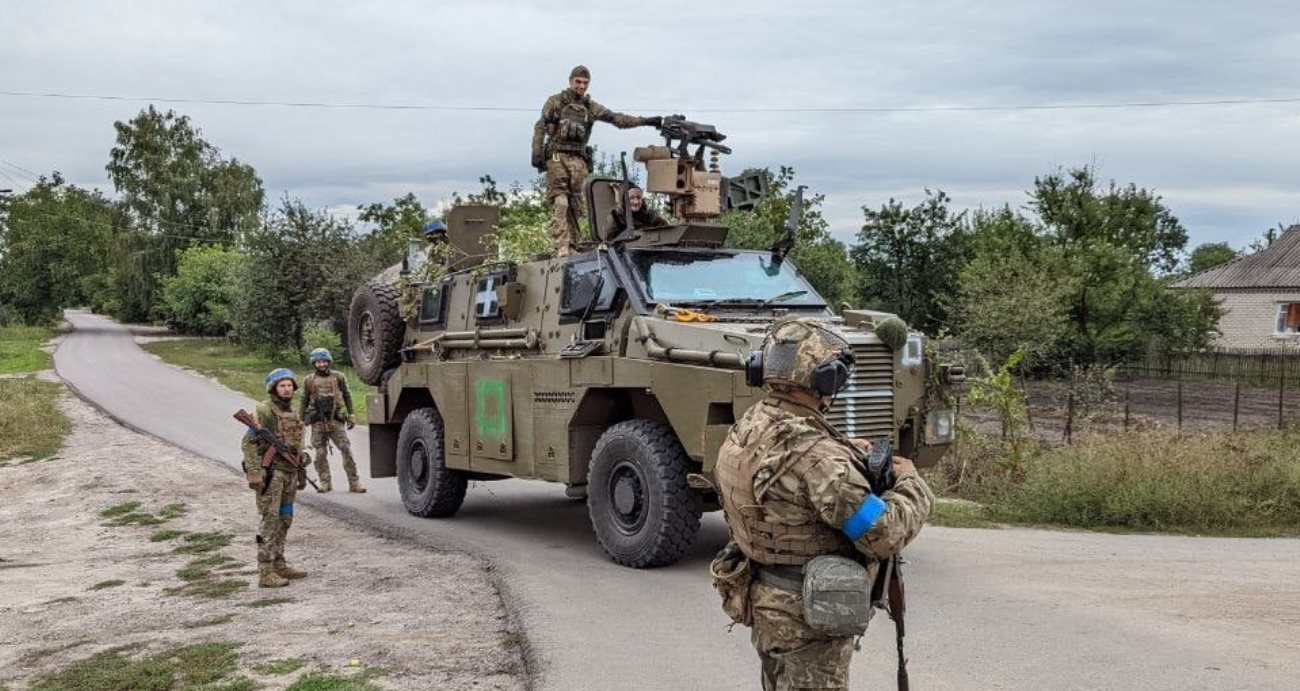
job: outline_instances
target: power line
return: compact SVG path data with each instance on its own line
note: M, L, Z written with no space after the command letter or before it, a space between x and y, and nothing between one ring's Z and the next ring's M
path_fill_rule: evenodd
M727 114L764 113L783 114L818 114L851 113L868 114L1021 111L1172 108L1179 107L1202 107L1300 103L1300 97L1248 98L1193 100L1147 100L1141 101L987 105L882 106L789 108L769 107L692 108L679 106L628 109L647 112L683 111L698 113ZM122 96L118 95L12 91L0 90L0 96L59 99L180 104L218 105L320 109L458 112L539 112L536 107L415 104L361 102L291 101Z

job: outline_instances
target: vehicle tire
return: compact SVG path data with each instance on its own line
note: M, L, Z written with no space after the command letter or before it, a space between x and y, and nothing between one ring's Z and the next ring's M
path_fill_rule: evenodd
M463 471L448 469L445 465L443 424L439 413L433 408L421 408L410 413L403 422L398 439L396 457L396 470L402 503L409 513L422 517L446 517L454 515L463 503L467 487L467 479Z
M360 379L368 385L378 385L385 370L397 366L400 362L405 325L400 316L397 286L371 281L359 288L354 294L350 308L348 324L348 348L350 357Z
M615 562L634 568L647 568L671 564L682 556L693 541L699 529L701 512L696 495L687 485L689 459L672 429L665 424L646 420L630 420L613 425L601 435L593 452L588 471L588 512L599 543Z

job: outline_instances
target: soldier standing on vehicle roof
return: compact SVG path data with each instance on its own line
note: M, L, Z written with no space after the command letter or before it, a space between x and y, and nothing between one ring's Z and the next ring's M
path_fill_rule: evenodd
M579 240L578 220L581 207L581 187L590 172L591 151L587 144L595 121L607 122L623 129L639 126L662 126L662 116L641 117L616 113L591 99L587 92L591 76L587 67L580 65L572 69L569 79L569 88L548 98L542 108L541 115L535 126L532 144L532 166L546 175L546 195L552 206L551 230L558 256L562 257L572 253Z
M834 397L848 382L853 366L852 346L822 323L808 318L791 318L777 323L762 348L761 375L767 394L734 424L718 454L716 475L725 518L732 541L710 566L729 617L752 628L751 638L761 660L763 687L766 691L809 688L847 690L849 665L854 648L854 635L826 633L833 626L864 632L871 607L849 610L842 605L843 592L829 592L828 609L846 621L818 621L816 629L806 619L806 585L805 566L822 555L849 557L848 570L860 569L861 554L870 559L864 579L870 584L880 559L896 554L919 533L932 505L934 495L907 458L894 457L897 480L890 491L874 490L855 462L854 446L868 451L869 441L842 437L823 416ZM727 571L746 574L743 583L718 575ZM736 555L735 568L720 566L730 553Z
M268 450L268 444L258 441L251 429L242 440L243 464L249 488L256 492L256 504L260 519L260 529L257 537L258 555L259 587L280 587L288 585L290 580L306 577L306 572L291 567L285 562L284 552L286 537L293 520L296 491L306 485L306 469L293 467L286 459L277 455L271 466L264 471L262 461ZM280 368L269 373L264 379L269 399L257 405L254 415L257 426L277 436L295 453L301 453L303 434L302 421L293 409L293 397L298 388L297 377L291 370ZM271 472L269 479L263 472Z
M327 349L319 348L312 351L309 356L314 370L304 383L304 400L301 417L312 428L312 444L316 452L314 463L319 480L319 493L332 491L331 476L328 457L328 447L331 442L338 448L343 457L343 466L348 479L350 492L363 493L367 491L360 483L346 430L353 429L356 421L352 399L344 374L332 369L332 356Z

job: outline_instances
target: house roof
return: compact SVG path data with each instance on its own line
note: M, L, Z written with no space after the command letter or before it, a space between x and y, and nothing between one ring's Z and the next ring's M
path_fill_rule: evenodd
M1251 254L1242 256L1220 265L1199 272L1171 284L1175 288L1239 289L1244 288L1262 289L1283 288L1300 288L1300 225L1294 225L1286 229L1270 246Z

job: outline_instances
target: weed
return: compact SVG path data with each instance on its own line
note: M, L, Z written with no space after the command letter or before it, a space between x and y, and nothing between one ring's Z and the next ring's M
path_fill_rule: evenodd
M132 513L141 506L141 502L137 501L129 501L112 506L100 512L100 516L106 518L113 518Z
M150 537L150 541L157 542L168 541L186 535L186 531L171 529L163 529L156 532Z
M128 525L137 525L146 526L163 524L163 520L151 514L142 512L134 512L119 516L105 525L116 527Z
M164 593L170 595L178 595L206 599L220 599L227 598L236 593L246 589L250 584L246 581L235 579L226 579L220 580L202 579L178 587L165 589Z
M270 660L264 663L257 665L252 668L256 673L269 676L275 676L287 674L297 671L307 664L307 659L300 657L295 657Z
M284 597L272 597L270 598L263 598L249 602L243 605L250 608L262 608L295 602L292 598Z
M59 400L64 388L59 384L28 377L19 379L0 379L0 400L5 401L5 412L0 417L0 460L23 458L24 463L50 458L61 448L64 439L71 429L71 423L59 407Z
M209 684L218 681L237 669L237 650L241 644L226 642L206 642L176 649L165 655L176 661L176 668L182 679L190 685Z
M89 639L83 639L74 642L59 646L37 649L23 655L18 661L19 666L28 667L36 666L38 663L55 654L69 650L73 648L94 643Z
M165 520L181 517L186 514L186 506L182 503L172 503L161 508L158 515Z
M190 554L201 554L211 552L230 545L233 537L231 534L218 532L209 532L207 533L191 533L183 537L184 544L175 549L175 553Z
M78 601L80 598L73 596L65 596L48 601L42 604L49 605L67 604Z
M116 652L106 651L85 660L80 661L62 670L36 680L31 687L32 691L61 691L69 689L93 689L105 691L166 691L172 688L175 678L174 665L163 659L157 658L129 659Z
M232 621L235 615L233 614L226 614L195 621L181 625L183 629L194 629L221 625Z
M360 675L353 677L318 672L305 675L288 687L286 691L377 691L379 688Z
M933 506L933 510L929 518L929 523L933 525L962 528L991 528L999 526L989 516L989 510L983 505L967 501L938 499Z
M238 562L231 557L221 554L216 554L191 561L188 565L177 572L178 577L187 582L194 582L208 577L214 569L230 565Z
M120 586L125 584L125 581L120 579L114 579L102 581L91 586L90 590L101 590Z

